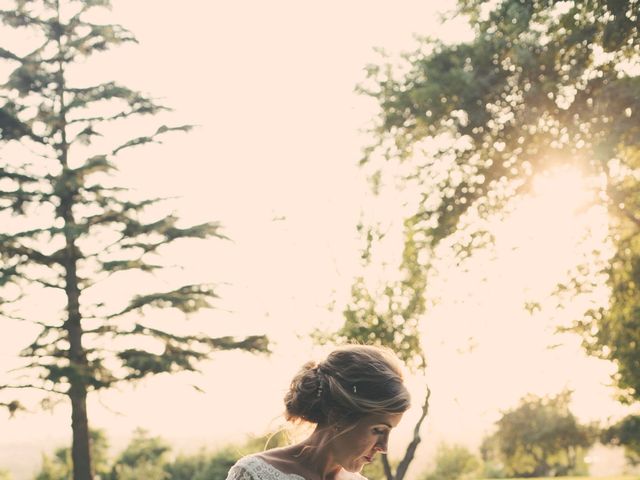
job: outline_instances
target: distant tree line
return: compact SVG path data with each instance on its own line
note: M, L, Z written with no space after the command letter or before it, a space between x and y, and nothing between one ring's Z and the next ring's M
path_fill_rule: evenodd
M96 477L103 480L224 480L230 467L242 456L260 451L266 447L271 448L284 445L287 441L285 432L252 438L241 444L230 444L211 451L202 450L196 453L174 455L170 444L159 436L152 436L145 430L137 429L128 445L113 460L109 456L109 442L104 432L100 430L91 430L92 459L94 460ZM72 466L71 451L69 447L57 448L52 456L44 455L42 467L33 480L68 480L72 474Z
M421 480L471 480L481 478L518 478L584 476L590 474L586 456L591 447L599 441L604 444L619 445L616 435L625 435L623 426L601 428L595 424L581 424L570 410L571 391L564 391L554 396L540 397L531 394L523 397L515 407L502 413L492 432L485 436L477 452L463 445L442 443L438 447L429 468L411 477ZM289 444L288 433L283 430L274 434L251 438L243 443L225 445L213 450L202 449L194 453L175 453L167 441L144 430L137 429L126 447L114 457L110 456L108 439L103 430L91 430L91 452L97 478L103 480L225 480L228 470L242 456ZM66 480L71 478L73 466L70 447L56 448L52 455L44 454L40 471L35 475L33 480ZM389 472L380 458L365 467L362 473L369 480L385 480ZM402 459L387 459L390 471L397 471ZM0 469L0 480L12 480L10 474Z

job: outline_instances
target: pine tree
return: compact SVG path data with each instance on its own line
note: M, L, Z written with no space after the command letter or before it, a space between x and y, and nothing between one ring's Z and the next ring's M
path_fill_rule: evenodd
M156 115L169 110L146 95L112 81L94 85L74 84L71 69L92 55L135 40L134 36L122 26L90 22L93 14L111 6L109 0L13 0L13 8L0 11L4 28L28 32L35 48L26 53L0 48L0 58L13 69L0 89L0 143L3 147L0 171L0 257L0 314L4 320L28 321L39 327L39 334L21 353L26 362L21 377L30 380L0 386L0 393L6 394L17 389L38 389L71 401L73 479L86 480L92 479L87 403L88 393L164 372L192 371L214 350L235 348L264 352L268 347L263 335L237 340L227 337L215 338L202 334L186 335L164 330L142 316L157 309L174 309L186 315L208 307L216 295L212 286L194 284L159 292L135 295L122 309L92 301L85 291L100 288L103 278L134 272L154 272L163 268L158 259L164 246L181 239L225 238L216 222L181 227L175 215L157 217L163 199L137 199L114 180L117 157L133 148L158 141L172 132L187 132L191 126L160 126L150 134L133 137L102 150L113 124L126 122L128 129L133 118ZM57 292L64 300L64 311L37 318L23 312L24 304L35 305L45 292ZM19 403L12 399L1 401L12 412L19 408ZM150 340L162 348L147 347Z

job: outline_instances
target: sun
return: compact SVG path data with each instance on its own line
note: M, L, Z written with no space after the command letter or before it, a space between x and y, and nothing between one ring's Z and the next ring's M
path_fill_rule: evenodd
M551 213L556 212L555 215L579 214L589 207L594 196L594 187L592 179L588 179L578 168L571 166L564 166L549 170L536 176L533 181L533 195L542 212Z

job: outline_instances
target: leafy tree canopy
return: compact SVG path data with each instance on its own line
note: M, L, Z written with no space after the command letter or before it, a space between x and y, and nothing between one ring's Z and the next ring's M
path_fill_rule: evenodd
M640 218L638 195L640 124L638 118L640 103L640 48L636 0L627 1L459 0L454 14L467 16L474 32L472 40L449 44L424 36L415 50L405 54L400 64L388 59L369 66L367 80L359 86L360 92L375 99L380 107L371 132L374 140L366 150L360 164L370 172L374 192L394 176L406 190L419 192L408 201L403 226L404 248L399 268L401 278L373 288L361 279L356 281L339 338L390 345L406 359L424 359L418 338L418 321L426 311L425 294L441 246L453 250L460 261L493 238L485 227L485 220L504 211L515 197L529 194L534 177L564 167L576 168L589 178L593 187L593 203L607 208L611 221L611 237L617 255L605 269L612 291L621 290L618 312L615 295L609 308L589 312L573 326L584 335L585 347L619 364L618 385L626 398L636 398L640 390L639 315L633 315L640 295L633 295L635 284L629 270L639 250L630 247L636 241ZM375 223L362 227L368 242L363 254L365 262L375 261L376 243L384 236ZM578 278L581 289L589 286Z
M596 430L595 426L581 425L569 409L571 393L566 391L554 397L542 398L531 395L525 396L517 407L504 413L496 424L497 431L483 441L482 452L484 460L488 462L500 462L503 466L505 474L510 477L530 477L559 476L582 473L580 469L584 466L583 459L585 452L596 441Z
M450 44L424 37L414 51L406 53L400 65L388 59L368 67L368 78L360 87L361 92L374 98L381 108L372 132L375 139L361 160L377 186L391 171L400 172L402 183L419 191L404 222L407 248L420 252L418 265L428 269L436 247L444 243L462 259L492 238L482 221L504 210L516 196L529 195L534 177L562 168L575 168L584 174L592 188L592 205L607 208L610 221L610 239L615 254L602 265L612 294L608 304L591 310L575 322L574 329L582 334L587 351L615 362L619 369L615 379L623 398L630 402L640 396L640 337L638 281L640 215L639 192L640 144L640 41L638 29L638 2L601 0L576 1L514 0L459 0L455 14L468 16L474 32L471 41ZM589 279L583 275L575 277L576 292L589 291ZM424 289L424 282L415 284L417 289Z
M606 444L623 446L625 450L625 455L627 459L632 465L636 465L640 464L640 415L629 415L613 425L603 430L601 437L601 441Z

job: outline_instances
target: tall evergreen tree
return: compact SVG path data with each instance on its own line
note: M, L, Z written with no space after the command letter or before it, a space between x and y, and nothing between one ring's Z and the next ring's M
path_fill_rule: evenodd
M164 246L181 239L224 238L216 222L181 227L174 215L158 217L160 199L137 199L113 180L116 157L137 146L155 142L172 132L190 130L190 126L161 126L148 135L135 136L100 150L110 137L101 138L114 123L125 122L130 130L134 118L154 115L168 110L150 97L111 80L94 86L75 83L72 70L92 55L135 40L132 34L120 26L94 22L96 9L110 8L110 0L14 0L10 9L0 11L3 28L27 32L34 48L23 53L18 45L0 47L0 58L14 68L0 87L0 143L3 147L3 164L0 168L0 212L3 227L0 236L0 314L4 320L29 321L40 330L35 340L21 352L27 361L23 377L31 380L0 386L3 396L16 389L35 389L67 397L71 402L73 479L88 480L92 479L87 406L88 393L160 373L192 370L214 350L236 348L264 352L268 346L263 335L239 339L169 331L143 318L143 314L167 307L187 315L209 306L216 294L210 285L191 284L165 291L137 294L122 308L89 300L93 295L82 294L101 287L101 279L134 271L153 272L163 267L157 259ZM26 314L25 304L36 305L45 292L54 291L64 300L64 309L37 316ZM1 402L14 412L20 405L10 398Z

